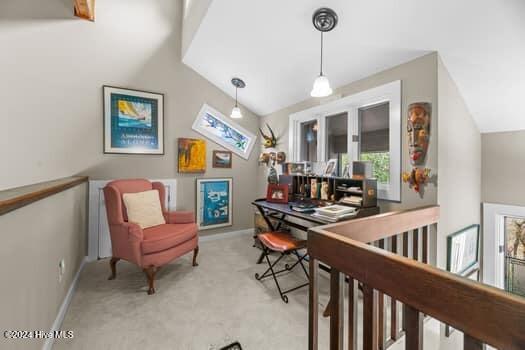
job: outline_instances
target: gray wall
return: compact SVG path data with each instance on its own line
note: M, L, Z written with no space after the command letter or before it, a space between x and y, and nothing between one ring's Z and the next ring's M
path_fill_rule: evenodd
M397 80L402 80L402 171L407 171L411 168L408 156L408 144L406 130L407 106L414 102L431 102L434 108L431 129L431 137L426 166L437 172L437 142L438 138L437 127L437 58L437 53L433 53L387 70L378 73L362 80L335 89L334 94L342 94L343 97ZM319 99L311 98L261 118L261 126L268 122L279 138L277 149L288 153L288 123L290 114L312 107L319 104ZM401 203L380 201L382 211L406 208L410 208L437 203L437 187L433 184L428 184L423 199L406 185L402 183ZM259 195L264 195L266 188L266 168L260 165L259 170L258 191Z
M480 223L481 201L481 135L455 83L439 57L438 59L439 130L438 157L438 201L441 212L438 228L437 241L437 266L446 269L447 252L446 236L467 226ZM449 338L445 337L445 326L441 323L441 349L455 348L459 337L456 333Z
M504 204L525 206L525 187L522 182L525 177L525 130L519 131L491 133L482 134L482 198L483 202L498 203Z
M42 2L31 0L5 0L0 3L0 77L0 93L2 105L2 120L0 154L3 164L9 164L9 171L0 171L0 189L79 174L87 175L94 179L145 177L179 179L177 200L179 209L195 209L195 176L177 174L177 137L203 137L191 130L191 126L203 103L208 103L228 116L235 101L181 62L182 0L98 0L96 4L96 23L73 18L71 1L53 0ZM165 156L118 155L103 155L102 88L105 84L165 93ZM234 155L232 170L212 169L211 164L212 150L222 148L208 140L208 171L201 177L233 177L234 197L234 226L225 228L220 231L251 228L253 219L249 203L255 196L253 186L257 173L257 148L248 161ZM258 117L241 106L244 116L240 124L255 134L259 124ZM218 231L203 231L203 235Z
M438 177L438 202L441 208L441 215L438 232L438 267L446 268L446 236L469 225L480 223L481 199L481 135L454 81L440 59L438 65L439 118Z
M87 237L87 184L85 183L0 216L0 232L2 236L2 244L0 244L0 275L2 279L0 286L0 330L50 330L80 264L86 255ZM0 349L42 349L43 340L13 340L5 339L2 334L0 338ZM65 260L66 269L62 281L58 282L58 266L61 259Z

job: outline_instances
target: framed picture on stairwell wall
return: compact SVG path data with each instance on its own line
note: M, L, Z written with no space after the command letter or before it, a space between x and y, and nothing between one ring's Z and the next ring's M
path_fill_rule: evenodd
M104 124L103 138L104 142L104 153L129 154L141 154L164 155L164 94L109 86L103 86Z

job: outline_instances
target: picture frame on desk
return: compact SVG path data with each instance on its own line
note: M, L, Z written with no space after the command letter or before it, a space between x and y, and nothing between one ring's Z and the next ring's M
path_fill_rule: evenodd
M268 202L275 203L288 203L288 195L289 189L288 185L270 184L269 184L267 188L267 192L266 199Z

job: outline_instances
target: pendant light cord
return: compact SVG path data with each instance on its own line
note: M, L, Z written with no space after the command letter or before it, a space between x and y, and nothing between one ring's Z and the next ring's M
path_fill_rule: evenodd
M323 33L321 30L321 46L320 69L320 74L322 77L323 73Z
M236 88L235 93L236 91L235 100L235 107L238 107L237 98L237 94L238 88L236 85Z

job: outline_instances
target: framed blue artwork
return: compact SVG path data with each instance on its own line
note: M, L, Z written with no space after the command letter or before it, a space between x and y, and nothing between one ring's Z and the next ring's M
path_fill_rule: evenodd
M197 188L196 192L197 196L196 202L197 210L197 224L200 230L210 229L232 225L232 178L214 178L212 179L197 179Z
M209 139L222 146L245 159L248 159L255 143L256 135L245 129L241 126L231 120L215 109L206 104L204 104L192 126L193 129Z
M104 153L131 154L164 154L164 133L163 122L164 94L107 86L103 86L104 110Z

